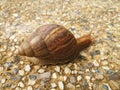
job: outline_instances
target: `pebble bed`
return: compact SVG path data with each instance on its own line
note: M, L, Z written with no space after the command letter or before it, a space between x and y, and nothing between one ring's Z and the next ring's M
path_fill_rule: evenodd
M0 90L120 90L120 0L0 0ZM25 40L27 36L31 33L38 27L45 24L49 24L50 23L54 23L59 24L64 26L75 35L76 38L87 34L93 29L93 35L99 36L93 40L93 44L88 48L86 50L82 51L76 60L78 62L71 62L67 64L62 65L46 66L35 65L29 61L29 58L13 54L20 44Z

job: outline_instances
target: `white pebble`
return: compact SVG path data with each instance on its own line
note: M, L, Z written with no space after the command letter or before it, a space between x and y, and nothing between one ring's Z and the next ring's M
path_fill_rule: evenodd
M53 73L52 76L52 78L56 79L57 78L57 74L55 73Z
M1 81L1 83L5 83L6 79L4 78L2 78Z
M67 80L67 76L64 76L63 79L65 82Z
M26 72L29 72L31 70L30 65L26 65L24 68Z
M103 69L107 70L111 69L107 66L102 66Z
M19 82L18 85L18 86L23 87L24 87L24 86L23 82Z
M60 72L60 67L58 66L56 66L55 69L56 72Z
M97 61L98 60L94 60L93 62L94 66L97 66L98 68L99 64Z
M27 90L33 90L32 86L28 86Z
M51 83L51 87L54 88L57 86L56 83Z
M3 71L3 67L0 67L0 71Z
M58 84L58 86L60 90L64 90L64 85L62 81L59 81Z
M79 75L78 77L77 75L77 81L80 81L82 78L83 77Z
M91 77L90 76L86 76L84 77L88 80L90 80Z
M101 64L103 65L107 65L109 63L106 61L102 61Z
M46 71L43 69L39 69L38 72L40 73L44 73Z
M71 70L67 67L65 67L65 72L64 70L65 74L70 74L71 72Z
M22 76L23 76L25 72L23 71L25 70L19 70L19 74Z
M33 80L29 79L28 81L28 85L34 85L36 82L37 81Z
M102 74L98 74L97 76L96 74L96 79L100 80L104 78Z
M18 17L18 14L16 13L11 14L15 17Z

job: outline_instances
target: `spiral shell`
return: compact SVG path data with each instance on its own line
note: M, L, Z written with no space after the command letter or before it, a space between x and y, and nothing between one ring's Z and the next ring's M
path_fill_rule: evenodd
M38 28L28 39L24 41L18 49L17 53L20 55L31 57L34 57L39 58L43 60L47 60L47 62L51 60L50 64L53 63L64 63L74 59L77 55L78 54L77 45L77 41L71 32L66 29L65 27L55 24L47 24L49 25L44 25Z

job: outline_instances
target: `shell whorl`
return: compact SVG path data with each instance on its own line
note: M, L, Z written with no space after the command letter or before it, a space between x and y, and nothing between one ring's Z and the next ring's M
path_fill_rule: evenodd
M77 42L75 38L72 33L67 30L67 29L62 26L55 24L47 24L49 25L45 25L38 28L27 40L23 42L18 50L18 54L21 55L32 57L37 57L43 59L50 59L57 60L66 59L70 59L70 58L72 59L75 55L77 47Z

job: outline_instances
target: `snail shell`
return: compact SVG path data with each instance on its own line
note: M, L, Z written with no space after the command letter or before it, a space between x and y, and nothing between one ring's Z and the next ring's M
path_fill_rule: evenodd
M38 58L41 62L41 63L52 64L60 64L68 62L72 60L74 60L74 58L76 58L81 50L87 47L91 44L92 40L91 42L90 34L77 39L73 36L73 34L64 27L60 25L54 24L46 24L48 25L44 25L38 28L28 39L24 41L18 49L17 52L17 54L30 57L34 57Z

